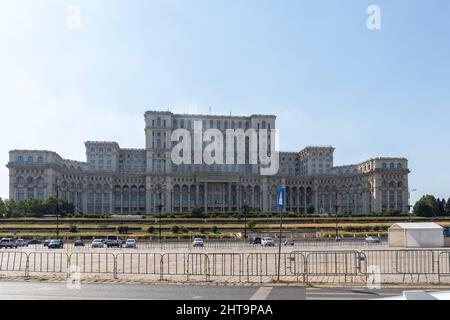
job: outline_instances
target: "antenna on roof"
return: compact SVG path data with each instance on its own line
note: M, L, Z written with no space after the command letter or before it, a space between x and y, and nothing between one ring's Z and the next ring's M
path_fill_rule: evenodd
M230 109L230 118L232 115L232 111Z
M211 116L211 107L209 107L209 113Z

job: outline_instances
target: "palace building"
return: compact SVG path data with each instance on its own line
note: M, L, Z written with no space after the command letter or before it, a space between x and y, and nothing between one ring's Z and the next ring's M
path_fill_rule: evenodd
M145 147L141 149L123 149L115 142L85 142L86 152L86 161L65 160L55 152L42 150L12 150L9 154L9 191L11 199L20 200L32 198L42 200L56 193L75 205L76 212L94 214L151 214L160 212L187 212L194 207L200 207L206 212L237 212L245 205L263 211L277 211L277 190L280 185L286 186L285 212L304 212L308 209L320 213L365 213L393 210L408 211L408 161L404 158L373 158L354 165L333 166L334 147L328 146L310 146L298 152L279 152L279 172L274 175L261 175L258 164L173 164L171 157L172 147L176 144L170 139L174 129L194 130L194 122L201 122L203 129L217 129L223 132L228 129L275 129L276 116L270 115L235 116L175 114L170 112L148 111L145 115ZM273 148L268 140L268 149ZM245 145L248 151L248 140Z

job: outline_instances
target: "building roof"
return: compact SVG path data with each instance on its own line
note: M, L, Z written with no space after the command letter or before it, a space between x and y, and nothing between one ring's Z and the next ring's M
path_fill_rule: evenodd
M389 229L393 228L410 229L443 229L443 227L433 222L417 222L415 223L396 223L392 225Z

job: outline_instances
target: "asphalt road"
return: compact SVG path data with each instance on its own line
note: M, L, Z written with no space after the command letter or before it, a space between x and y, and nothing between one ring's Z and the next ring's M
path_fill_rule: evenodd
M198 300L307 300L363 300L381 298L400 295L403 289L386 289L376 290L341 288L316 288L294 287L276 287L264 286L260 287L250 286L209 286L187 285L154 285L132 284L82 284L79 289L69 289L65 283L21 282L0 282L0 300L32 300L36 299L51 300L102 300Z

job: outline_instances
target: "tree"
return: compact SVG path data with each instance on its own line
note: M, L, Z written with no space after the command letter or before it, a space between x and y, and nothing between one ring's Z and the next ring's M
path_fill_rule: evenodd
M433 215L433 211L432 207L428 204L424 202L420 202L420 201L415 204L414 209L413 211L415 215L425 217L432 217Z
M154 227L153 226L149 226L147 229L148 234L149 233L153 233L154 231Z
M45 214L47 214L56 215L57 213L62 216L63 216L70 213L74 213L75 209L75 206L71 203L62 198L57 198L56 196L52 196L48 198L43 202L45 208L44 209Z
M211 230L212 230L213 233L218 233L219 229L217 226L213 226Z
M8 199L4 201L5 209L6 216L9 217L13 216L13 215L16 211L16 201L13 199Z
M445 213L446 215L450 215L450 197L447 201L446 205L445 206Z
M444 216L445 214L445 207L446 203L444 198L441 199L443 200L440 200L439 204L440 216Z
M426 217L439 216L440 212L439 204L435 197L431 195L425 195L414 205L413 212L416 215Z
M6 208L5 203L1 197L0 199L0 214L6 214Z
M180 229L180 227L176 225L172 226L172 232L176 234L179 233Z
M77 233L78 231L78 229L76 225L71 225L69 228L69 232L72 233Z

